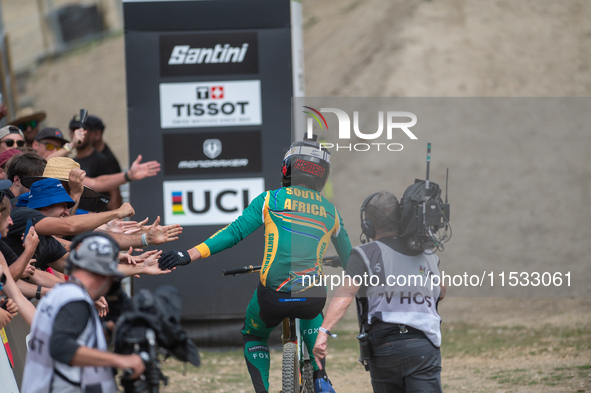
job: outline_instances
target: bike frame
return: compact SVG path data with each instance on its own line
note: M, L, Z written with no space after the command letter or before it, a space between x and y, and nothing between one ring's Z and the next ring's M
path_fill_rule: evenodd
M292 343L296 344L297 350L297 362L299 366L299 381L301 384L300 393L313 393L313 390L306 389L306 382L302 376L305 364L310 358L307 348L304 344L300 328L300 321L296 318L285 318L282 322L282 347L285 348L286 343ZM261 266L254 266L250 265L235 269L229 269L222 272L224 276L242 274L248 274L258 272L261 270ZM323 258L324 265L336 267L336 265L340 266L340 262L337 256L331 256ZM309 363L307 367L312 367Z

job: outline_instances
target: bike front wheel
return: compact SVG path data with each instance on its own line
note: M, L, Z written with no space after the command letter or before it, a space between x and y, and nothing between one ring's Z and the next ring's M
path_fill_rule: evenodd
M283 349L282 370L282 393L300 393L299 380L299 368L298 349L296 343L289 342L284 345Z

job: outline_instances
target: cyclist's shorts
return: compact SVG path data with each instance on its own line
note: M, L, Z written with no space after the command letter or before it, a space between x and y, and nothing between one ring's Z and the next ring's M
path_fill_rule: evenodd
M326 301L326 287L315 287L303 292L296 294L277 292L270 289L260 283L256 292L260 310L259 315L261 319L268 327L277 326L284 319L290 317L308 320L313 319L322 312Z

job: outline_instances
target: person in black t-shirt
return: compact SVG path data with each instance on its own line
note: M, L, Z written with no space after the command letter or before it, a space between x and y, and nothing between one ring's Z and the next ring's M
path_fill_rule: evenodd
M77 160L85 171L85 166L94 167L99 166L100 170L100 174L95 174L87 171L88 177L96 177L105 174L120 173L121 169L118 161L107 144L103 140L103 135L105 126L101 119L95 116L88 116L84 126L87 131L87 139L77 147ZM107 207L110 210L119 207L122 203L122 198L118 187L108 192L111 199ZM78 160L78 157L83 156L89 148L83 146L87 141L94 151L101 154L101 158L98 158L96 154L90 154L84 163ZM76 115L69 124L70 132L74 133L80 126L80 122Z
M83 141L76 146L77 155L74 159L80 166L80 168L86 172L86 177L95 178L99 176L115 173L110 170L108 161L103 154L95 150L90 142L90 135L87 133ZM80 205L80 209L91 211L97 211L98 209L97 200L88 200L82 199ZM105 195L110 197L109 195L105 194Z

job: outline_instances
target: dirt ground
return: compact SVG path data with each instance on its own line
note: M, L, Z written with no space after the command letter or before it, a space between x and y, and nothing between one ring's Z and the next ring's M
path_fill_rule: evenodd
M591 2L584 0L496 0L410 0L304 0L304 36L307 97L589 97L591 92ZM483 265L493 266L500 261L523 260L524 266L556 271L562 266L578 266L576 274L588 278L589 260L587 248L590 231L591 164L587 152L591 144L588 122L573 133L509 134L502 128L492 135L478 135L466 141L455 129L446 130L438 165L462 175L451 179L455 235L441 258L459 270L477 252ZM591 337L586 333L591 327L591 303L588 285L575 291L567 288L557 297L460 297L452 290L441 306L444 332L442 381L447 391L528 392L591 392ZM28 82L24 94L34 99L35 107L48 111L47 124L64 129L72 115L82 106L102 117L107 125L106 138L121 162L127 164L126 108L123 36L118 35L42 65ZM204 352L204 367L182 377L182 367L173 362L167 368L175 383L165 391L239 392L251 389L240 352ZM332 174L337 201L352 239L358 238L358 205L370 191L349 180L354 176L367 177L376 182L393 172L369 160L336 160ZM367 376L356 363L355 340L350 338L336 351L332 377L338 392L371 392ZM423 176L423 146L420 161L401 164L392 181L393 192L399 195L414 177ZM467 179L479 178L487 195L485 209L474 204L473 186ZM453 152L460 148L468 150L482 148L482 162ZM277 386L278 353L274 353L272 385ZM339 330L355 329L352 315ZM469 342L473 347L460 349L456 342ZM485 232L490 235L484 243L480 236ZM492 151L501 143L502 151ZM481 339L487 342L478 350Z

